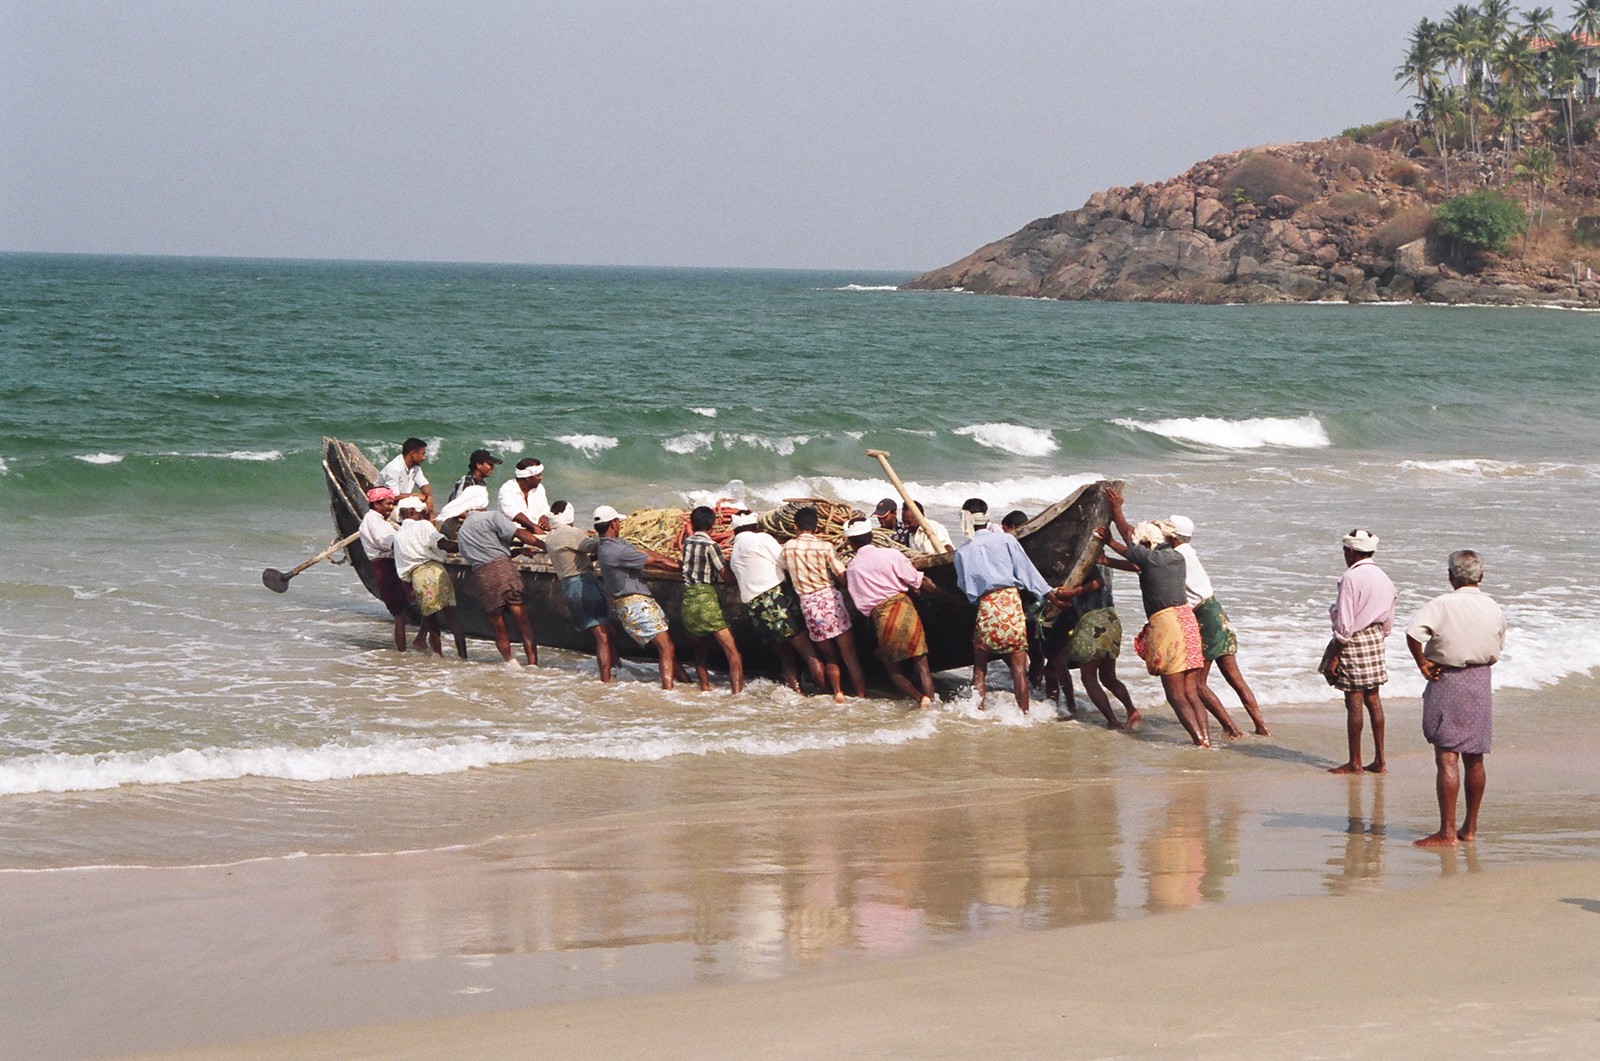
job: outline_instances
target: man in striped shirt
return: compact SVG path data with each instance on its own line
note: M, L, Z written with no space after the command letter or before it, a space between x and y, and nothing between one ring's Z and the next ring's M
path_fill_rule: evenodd
M855 648L852 622L838 587L845 577L846 568L833 546L815 535L820 519L815 507L805 506L795 512L794 521L798 534L782 546L782 557L801 607L808 635L822 660L824 671L836 704L846 702L841 686L841 663L848 674L854 695L860 698L866 695L864 677Z

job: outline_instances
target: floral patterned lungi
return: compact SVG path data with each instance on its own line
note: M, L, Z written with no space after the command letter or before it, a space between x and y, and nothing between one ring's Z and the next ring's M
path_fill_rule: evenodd
M824 642L849 632L853 626L841 594L837 588L827 587L800 596L799 601L809 637L813 642Z
M900 593L887 598L870 613L879 644L879 656L887 662L894 663L927 654L928 649L924 628L913 603L906 594Z
M614 600L612 604L613 613L628 635L641 647L647 647L656 636L668 630L668 622L663 610L654 598L645 594L629 594Z
M1144 661L1150 674L1161 676L1177 674L1203 667L1205 663L1199 628L1192 608L1183 604L1161 610L1148 618L1146 625L1134 641L1135 650Z
M1026 618L1019 591L1012 586L989 591L979 600L973 640L975 645L993 654L1006 655L1025 650L1027 646Z
M446 608L455 607L456 599L449 573L441 562L427 561L411 570L408 576L420 613L424 616L430 616Z
M757 630L772 643L779 643L790 640L804 629L804 621L800 608L788 586L782 583L758 595L747 603L746 607Z

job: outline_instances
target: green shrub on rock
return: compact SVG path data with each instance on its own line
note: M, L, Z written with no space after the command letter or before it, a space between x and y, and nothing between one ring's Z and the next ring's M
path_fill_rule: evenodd
M1504 254L1512 237L1526 229L1526 216L1520 204L1492 190L1481 189L1449 200L1438 206L1435 216L1439 229L1445 236L1474 250L1488 250Z

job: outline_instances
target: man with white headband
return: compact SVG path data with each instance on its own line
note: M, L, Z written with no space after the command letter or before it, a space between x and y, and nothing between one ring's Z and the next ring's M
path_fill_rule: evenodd
M580 531L574 525L574 507L567 500L558 500L551 505L549 532L544 539L544 547L561 585L564 600L572 621L579 631L589 631L593 637L600 679L604 683L610 682L617 655L610 638L610 608L594 562L599 540L592 531Z
M395 506L402 520L394 540L394 559L398 576L411 587L413 599L422 618L415 644L416 651L426 653L430 648L435 655L442 655L440 617L450 626L459 658L467 659L466 641L457 614L454 588L444 563L443 536L427 517L426 505L419 497L407 497Z
M1333 632L1318 669L1329 683L1343 691L1347 718L1348 761L1329 772L1341 774L1361 774L1362 712L1364 706L1371 720L1375 747L1374 759L1364 770L1382 774L1386 768L1384 753L1384 713L1379 687L1387 681L1385 639L1392 629L1396 599L1394 583L1372 560L1380 539L1368 530L1356 529L1341 539L1346 569L1338 581L1336 600L1329 610Z
M1252 691L1237 665L1237 636L1224 610L1215 597L1211 581L1192 544L1194 522L1185 516L1173 514L1164 522L1169 529L1168 542L1184 557L1186 565L1186 595L1200 630L1205 664L1198 691L1213 715L1222 707L1207 683L1214 662L1228 683L1253 721L1255 735L1270 736Z
M549 514L550 508L542 482L544 467L541 462L533 458L524 458L515 465L514 477L502 485L497 495L497 506L500 512L528 531L542 534L550 528Z
M797 660L803 659L812 679L819 688L825 687L826 677L823 664L809 637L800 606L788 583L788 571L781 544L763 529L756 514L745 512L734 515L730 521L735 535L728 562L739 588L741 600L755 629L778 652L783 680L792 691L801 692Z

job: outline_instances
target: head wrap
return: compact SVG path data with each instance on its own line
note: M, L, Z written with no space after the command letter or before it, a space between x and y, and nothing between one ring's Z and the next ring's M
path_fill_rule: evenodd
M857 517L846 522L843 526L843 533L846 538L852 538L872 534L872 525L869 520L863 517Z
M515 470L514 474L517 479L527 479L536 477L542 475L544 470L542 463L536 462L526 467L519 467Z
M366 491L366 497L370 504L393 499L397 496L393 490L387 487L375 487Z
M730 523L732 528L735 530L745 527L759 525L759 519L754 513L746 512L742 512L732 516Z
M1344 548L1358 553L1371 554L1375 552L1379 542L1379 537L1364 529L1357 529L1342 537L1341 543Z
M412 511L426 511L426 503L420 498L413 496L409 496L400 500L397 505L397 510L401 512Z
M487 487L480 485L473 485L465 488L439 512L439 521L444 522L474 511L487 509L489 501Z
M573 525L575 521L574 509L569 503L559 512L552 510L548 516L553 524L569 526Z
M1165 535L1161 528L1156 522L1144 521L1134 526L1131 537L1133 544L1149 547L1159 546L1165 541Z

